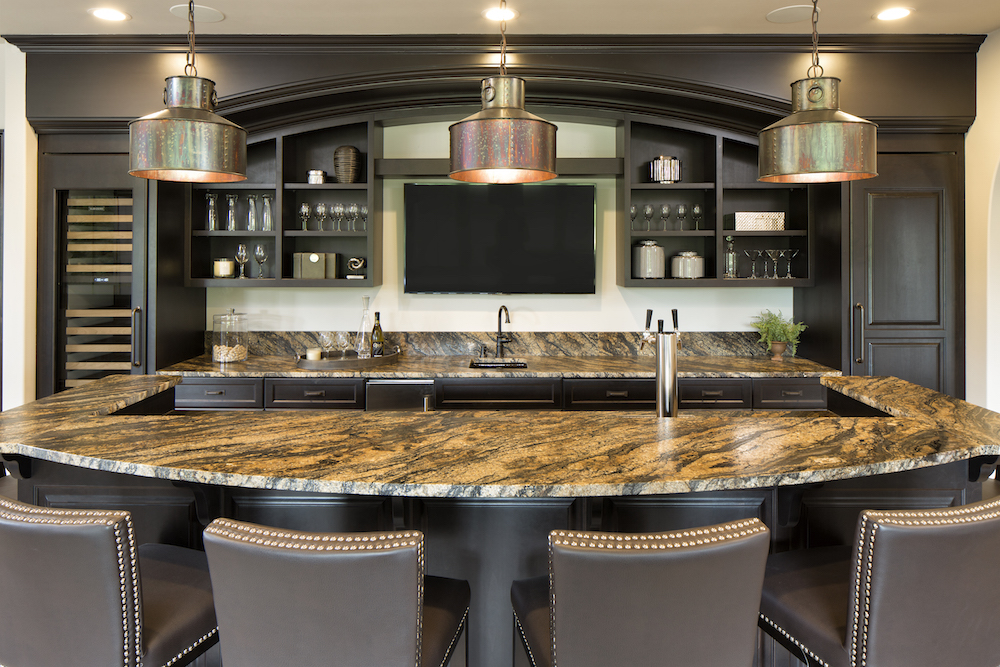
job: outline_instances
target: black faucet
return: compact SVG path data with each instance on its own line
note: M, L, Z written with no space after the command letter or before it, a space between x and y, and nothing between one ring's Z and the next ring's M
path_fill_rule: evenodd
M502 333L503 316L506 315L506 323L510 324L510 317L509 312L506 306L502 305L498 312L498 325L496 341L496 358L503 358L504 354L504 344L512 342L512 338Z

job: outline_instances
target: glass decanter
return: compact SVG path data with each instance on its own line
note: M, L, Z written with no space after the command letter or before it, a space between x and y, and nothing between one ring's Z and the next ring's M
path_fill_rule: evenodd
M227 214L227 223L226 227L227 231L237 231L237 219L236 210L238 195L234 194L227 194L226 196L228 205Z
M207 207L207 229L211 231L218 231L219 227L218 194L214 193L206 193Z
M262 231L270 232L274 230L273 223L272 195L262 195Z
M362 296L363 306L362 318L359 326L355 341L355 348L358 358L370 358L372 351L372 332L373 326L370 314L369 307L370 297L367 295Z

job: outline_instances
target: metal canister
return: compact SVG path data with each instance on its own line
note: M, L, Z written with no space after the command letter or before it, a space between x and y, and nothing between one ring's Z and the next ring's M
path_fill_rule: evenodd
M671 156L659 156L650 162L650 181L658 183L675 183L681 181L681 162L679 158Z
M691 279L704 277L704 258L700 256L695 251L684 251L673 257L671 263L671 276L675 278L680 278Z
M653 240L645 240L633 247L633 277L645 279L650 278L665 278L665 258L664 249Z

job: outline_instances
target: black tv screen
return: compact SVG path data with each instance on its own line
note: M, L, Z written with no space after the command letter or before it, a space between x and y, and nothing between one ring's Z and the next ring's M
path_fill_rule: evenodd
M595 293L595 189L593 185L554 184L516 185L420 184L410 183L404 185L405 213L405 246L404 293L590 294Z

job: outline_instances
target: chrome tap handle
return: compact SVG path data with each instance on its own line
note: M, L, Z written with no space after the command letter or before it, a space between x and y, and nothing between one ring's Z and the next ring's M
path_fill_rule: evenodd
M647 309L646 315L645 332L649 332L652 320L653 314L653 309Z
M673 329L675 333L679 330L678 315L678 310L673 308L671 312L672 314Z

